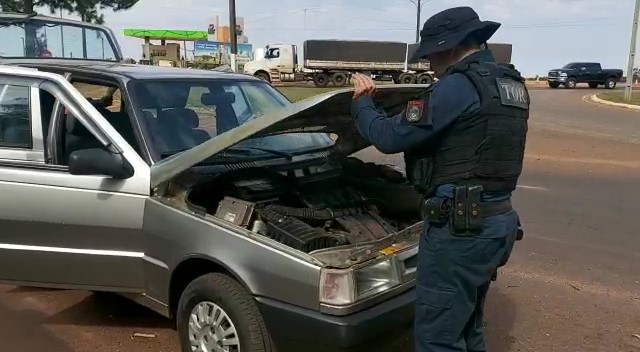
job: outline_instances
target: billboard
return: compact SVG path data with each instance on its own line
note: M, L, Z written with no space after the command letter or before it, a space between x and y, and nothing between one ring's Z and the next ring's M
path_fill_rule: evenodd
M194 41L194 55L197 59L211 62L216 64L225 65L230 65L230 59L231 47L230 43L207 41ZM252 50L252 44L237 44L238 54L237 52L236 60L239 66L241 66L253 59Z

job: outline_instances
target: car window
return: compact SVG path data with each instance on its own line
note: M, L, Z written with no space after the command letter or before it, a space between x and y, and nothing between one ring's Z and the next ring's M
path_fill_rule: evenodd
M108 38L108 34L104 30L76 25L53 23L37 20L24 22L0 25L0 35L3 39L0 48L0 56L7 57L52 58L71 58L116 61L115 48Z
M234 103L233 101L232 106L236 114L239 118L241 123L247 122L245 118L250 118L250 109L249 105L245 96L238 86L225 86L224 88L225 92L233 93L235 97Z
M25 86L7 85L0 85L0 147L4 147L30 149L32 148L32 141L30 111L30 88Z
M143 112L153 147L162 158L193 147L252 120L257 119L274 109L280 109L291 103L280 93L268 84L261 81L211 80L207 79L186 79L168 80L141 80L132 82L132 105ZM325 133L308 133L290 133L252 138L239 143L236 147L249 147L289 152L303 152L330 146L334 143Z
M121 90L118 86L114 86L102 84L75 81L71 83L89 101L130 145L140 154L140 148L135 136L133 129L132 120L127 111L124 107L122 101Z
M106 110L113 112L120 112L122 107L121 102L122 98L120 89L118 87L114 87L103 85L81 82L71 82L75 88L82 93L84 97L93 101L102 101Z

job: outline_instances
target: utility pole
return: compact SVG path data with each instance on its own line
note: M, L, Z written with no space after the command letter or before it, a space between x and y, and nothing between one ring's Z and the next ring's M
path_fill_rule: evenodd
M625 91L624 97L625 101L630 102L632 97L633 74L633 70L635 63L636 47L638 27L638 23L640 14L640 0L636 0L636 2L633 20L631 40L629 58L627 71L627 75Z
M237 64L236 60L237 50L237 42L236 21L236 17L235 0L229 0L230 29L230 33L231 55L230 53L231 69L235 72L237 72Z
M421 15L422 5L431 0L408 0L410 1L417 7L416 28L416 37L415 41L417 44L420 40L421 22Z

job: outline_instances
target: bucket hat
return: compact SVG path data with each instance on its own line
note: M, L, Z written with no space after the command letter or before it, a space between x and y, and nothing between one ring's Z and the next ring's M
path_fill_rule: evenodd
M501 25L500 23L489 21L481 21L477 13L470 7L463 6L448 9L435 14L426 21L420 34L421 38L420 43L418 48L413 56L412 61L417 61L431 54L444 51L451 50L462 42L472 33L479 43L484 43L496 32Z

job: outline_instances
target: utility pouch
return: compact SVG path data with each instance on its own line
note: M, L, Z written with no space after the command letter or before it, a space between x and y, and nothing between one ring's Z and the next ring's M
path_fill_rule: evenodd
M467 188L467 206L468 226L468 230L472 232L479 231L483 230L483 216L481 206L481 198L483 190L483 186L472 186Z
M451 227L452 231L456 234L461 233L465 233L468 228L467 205L467 186L461 187L456 187L454 191L454 203L452 219L451 223Z
M483 190L482 186L473 186L469 187L465 186L460 186L455 188L454 193L454 204L452 220L452 229L454 234L460 236L470 236L474 233L483 229L483 215L481 209L481 197Z
M449 216L451 212L451 203L449 199L443 198L435 197L427 199L423 202L422 211L422 217L431 224L440 225L445 224L449 220Z
M407 165L407 176L410 181L414 186L418 192L424 194L428 193L429 189L429 183L431 178L432 170L432 164L428 158L420 158L418 159L414 159L410 161L410 165Z

